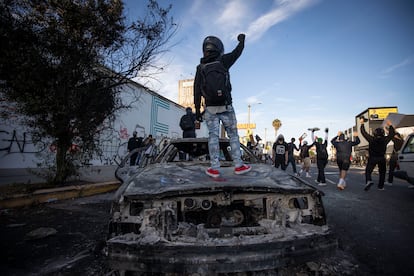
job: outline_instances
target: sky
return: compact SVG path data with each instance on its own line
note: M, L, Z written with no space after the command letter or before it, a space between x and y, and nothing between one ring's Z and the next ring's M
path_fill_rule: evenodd
M252 131L266 141L275 141L275 132L271 122L277 118L283 123L277 134L283 134L288 141L292 137L297 138L303 133L309 128L318 127L322 130L316 134L322 136L324 128L329 127L329 139L339 132L355 125L355 116L370 107L397 106L399 113L414 114L414 1L408 0L231 0L180 0L176 1L158 0L159 5L165 7L172 3L171 15L179 27L171 42L173 46L159 60L166 64L164 72L148 85L152 90L173 101L178 101L178 80L193 78L202 54L202 40L209 35L217 36L223 41L226 53L232 51L237 44L237 34L246 33L245 48L241 56L230 69L233 103L239 123L247 123L250 104L250 121L258 126ZM125 8L126 17L135 20L147 3L143 0L127 0ZM246 135L246 130L239 130L240 136Z

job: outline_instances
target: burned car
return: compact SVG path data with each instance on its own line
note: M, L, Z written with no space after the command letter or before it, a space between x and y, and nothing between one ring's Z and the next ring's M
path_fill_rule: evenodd
M241 145L244 162L252 164L252 170L244 175L235 175L232 163L228 139L220 139L221 163L221 174L219 178L211 178L204 173L209 164L208 143L206 138L173 139L157 156L154 162L143 168L129 168L127 172L120 173L123 183L117 192L112 206L107 245L110 266L116 270L134 275L219 275L229 273L253 273L277 269L293 263L300 263L330 254L337 248L337 241L327 225L321 192L301 179L259 161L245 146Z

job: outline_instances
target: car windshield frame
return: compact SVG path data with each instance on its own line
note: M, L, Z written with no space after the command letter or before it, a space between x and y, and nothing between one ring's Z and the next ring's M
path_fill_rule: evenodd
M172 139L168 144L156 157L153 163L187 162L202 163L206 163L210 162L209 157L208 142L208 138L182 138L178 139ZM219 139L220 155L220 161L224 163L228 163L233 161L231 154L231 151L229 139L222 138ZM253 153L244 145L240 144L241 155L244 162L252 164L257 163L261 163L258 157Z

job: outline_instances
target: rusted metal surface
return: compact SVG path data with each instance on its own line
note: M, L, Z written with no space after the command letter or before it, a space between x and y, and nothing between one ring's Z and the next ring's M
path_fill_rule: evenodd
M132 271L156 273L196 273L203 275L251 271L260 271L282 267L293 262L304 262L330 253L337 248L337 242L326 223L326 217L322 201L322 193L302 180L268 165L256 163L252 165L253 169L245 175L237 175L233 173L234 168L223 162L220 177L215 179L204 174L209 162L201 158L206 152L194 150L188 153L197 152L190 161L175 161L174 153L187 148L198 149L206 147L206 141L201 141L198 145L195 138L191 147L183 146L179 140L157 158L164 161L137 169L133 168L124 176L125 181L118 191L112 207L109 237L107 243L110 263L113 268L122 271ZM227 148L224 140L222 150Z

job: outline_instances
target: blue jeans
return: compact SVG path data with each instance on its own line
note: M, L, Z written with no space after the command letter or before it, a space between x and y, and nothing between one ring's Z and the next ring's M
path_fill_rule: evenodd
M220 154L219 138L220 122L221 121L230 140L231 154L236 167L239 167L243 165L241 158L240 144L237 129L237 122L234 110L232 106L228 106L227 111L220 113L215 114L211 113L206 109L204 116L209 132L209 136L208 141L210 158L211 164L211 168L216 169L216 170L220 168L220 162L219 158Z

